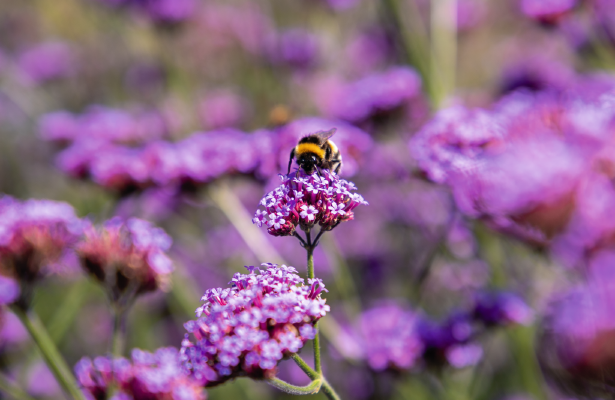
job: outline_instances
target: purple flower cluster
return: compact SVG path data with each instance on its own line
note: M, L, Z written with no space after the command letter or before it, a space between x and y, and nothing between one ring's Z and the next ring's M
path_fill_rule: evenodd
M170 248L172 240L162 229L152 226L149 222L135 218L124 221L118 217L108 220L100 230L91 225L84 230L84 238L77 246L76 250L83 268L103 284L112 286L107 288L115 299L125 291L131 291L135 294L151 291L167 286L170 274L173 270L172 262L165 253Z
M84 222L76 216L73 208L67 203L45 200L34 200L20 201L6 196L0 199L0 274L2 278L2 286L7 290L1 290L4 303L14 300L17 295L15 287L7 279L15 279L23 284L31 283L40 278L45 269L49 271L58 270L55 265L72 251L72 246L78 241L84 227Z
M283 64L300 69L306 69L315 65L317 61L318 51L318 38L313 34L305 30L295 28L284 31L278 33L273 40L269 50L270 54L269 57L273 63L279 64Z
M559 293L552 299L543 322L537 347L538 359L548 380L569 396L581 398L609 398L615 390L615 355L612 344L615 339L615 275L613 267L615 260L615 251L603 251L595 258L591 271L586 282Z
M442 111L430 122L423 127L410 142L410 149L420 168L431 180L448 185L452 189L458 208L468 216L483 219L494 228L542 245L566 240L569 245L559 247L581 253L597 244L602 236L599 230L613 232L608 228L597 228L592 235L586 235L592 222L611 220L597 208L581 207L581 203L598 201L598 197L588 193L602 191L599 201L604 202L612 195L604 182L613 176L613 164L610 133L613 128L613 82L598 76L577 80L565 92L551 91L533 93L515 92L505 97L490 110L472 110L457 106Z
M515 294L504 292L486 292L477 294L473 305L466 311L453 313L440 323L420 314L396 304L389 304L378 306L364 312L360 319L360 330L366 357L371 368L378 371L389 368L405 370L422 365L440 366L449 365L455 368L461 368L475 364L482 358L483 352L481 345L476 341L478 334L484 329L491 327L530 323L533 317L531 309Z
M75 57L71 48L67 43L56 41L39 44L26 49L19 54L16 60L20 76L25 82L35 84L40 84L57 79L70 77L75 71Z
M404 105L410 100L418 97L421 92L421 80L418 74L412 69L408 67L395 67L382 72L374 73L354 82L346 83L335 80L326 80L317 85L314 91L315 102L323 113L332 117L352 122L360 122L380 113L388 112Z
M566 14L572 10L577 5L577 0L521 0L521 11L527 16L538 21L545 23L556 23Z
M151 353L137 349L133 349L131 360L123 358L111 359L107 357L98 357L93 360L86 357L81 359L75 366L75 371L78 381L87 397L92 400L105 400L113 391L114 387L117 391L111 399L118 400L206 400L206 393L198 383L191 379L182 366L180 360L180 354L176 348L171 347L158 349L155 353Z
M368 134L351 125L313 118L300 119L275 131L259 130L249 134L230 128L206 132L197 132L178 142L163 140L169 133L169 122L160 112L148 111L130 113L125 111L96 106L79 115L61 111L48 114L42 117L39 123L41 137L59 144L71 144L58 155L56 163L60 169L69 175L78 178L89 178L103 187L123 194L153 186L162 187L190 187L207 183L223 175L235 173L252 174L259 178L271 177L288 163L288 149L292 148L306 129L318 130L321 126L338 126L337 144L344 155L345 173L350 174L356 172L358 157L372 145ZM228 116L208 115L207 123L229 122Z
M353 210L359 205L368 204L359 193L350 193L357 188L352 183L339 178L334 173L327 170L322 170L309 176L301 169L300 169L288 175L280 175L282 185L265 195L260 203L266 210L257 210L252 222L260 227L264 225L268 228L268 233L274 236L286 236L293 235L298 224L305 232L318 224L323 230L331 230L343 221L348 221L354 218Z
M72 144L86 142L96 143L101 147L106 143L132 145L163 138L169 135L168 127L169 122L161 112L153 110L143 110L129 111L96 105L88 107L82 114L75 114L65 111L56 111L43 115L39 121L39 128L40 136L45 140L61 144Z
M114 7L123 7L133 9L142 15L158 23L179 23L191 17L197 8L197 2L194 0L98 0L98 1Z
M416 332L417 322L417 315L413 311L403 309L393 303L372 308L364 312L360 318L360 328L362 336L366 339L364 343L364 350L370 367L376 371L380 371L390 367L398 369L408 369L414 366L415 362L421 357L423 350L423 344Z
M314 339L316 332L315 323L331 309L319 295L326 290L320 279L310 279L307 286L293 267L262 264L268 268L264 271L254 267L247 267L249 274L236 273L230 283L233 287L207 290L202 299L205 303L196 310L198 319L185 323L185 329L194 336L194 343L187 334L182 344L181 354L185 366L196 380L204 386L214 386L234 377L247 375L254 378L274 377L277 363L286 355L299 351L307 340Z

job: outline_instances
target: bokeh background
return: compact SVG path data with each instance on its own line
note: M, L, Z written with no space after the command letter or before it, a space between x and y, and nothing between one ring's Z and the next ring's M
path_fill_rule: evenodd
M332 312L319 323L324 340L324 371L329 381L345 399L560 399L544 380L536 358L536 338L552 295L582 278L550 253L549 243L508 231L479 213L471 215L456 203L451 182L432 183L407 144L439 110L462 105L487 109L509 94L562 91L599 72L598 90L613 85L608 71L615 66L615 6L606 1L556 1L544 12L530 1L446 0L148 0L5 0L0 3L0 192L18 198L45 198L69 202L80 215L98 223L115 215L145 218L164 228L174 240L170 255L176 267L170 289L141 297L129 313L128 348L153 349L181 344L184 322L193 318L204 290L227 285L233 273L263 262L284 262L304 273L305 253L293 237L273 238L250 222L261 198L279 182L278 173L286 173L289 152L301 135L337 126L336 140L345 160L342 177L354 182L370 205L356 210L355 219L326 234L315 255L316 275L325 281ZM531 307L533 318L519 318L520 324L491 327L474 340L482 354L475 359L435 366L417 362L410 368L371 368L360 315L373 307L391 304L444 322L457 311L471 308L477 291L497 289L515 293ZM103 290L67 260L66 273L50 277L37 289L34 306L71 366L82 357L108 353L112 322ZM35 397L54 399L63 397L24 331L8 312L0 331L0 369ZM250 399L291 398L263 383L242 378L208 390L208 399ZM283 361L279 376L298 385L309 381L292 362ZM533 160L533 172L554 161L539 154ZM593 126L594 115L586 114L587 125ZM481 130L480 122L466 129Z

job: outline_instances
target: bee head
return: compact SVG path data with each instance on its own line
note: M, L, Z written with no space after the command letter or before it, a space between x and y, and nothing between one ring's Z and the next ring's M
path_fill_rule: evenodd
M318 157L314 154L308 153L300 156L297 163L306 173L310 175L314 172L315 168L315 165L317 165L319 161Z

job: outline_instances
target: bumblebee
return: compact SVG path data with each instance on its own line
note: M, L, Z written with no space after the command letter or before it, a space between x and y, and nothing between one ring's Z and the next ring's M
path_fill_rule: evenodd
M308 135L301 138L298 143L291 151L288 168L288 173L290 173L293 159L295 159L297 164L309 175L313 174L315 169L327 169L337 174L341 171L342 163L342 157L338 148L329 138L333 136L336 131L336 127L328 131L320 131Z

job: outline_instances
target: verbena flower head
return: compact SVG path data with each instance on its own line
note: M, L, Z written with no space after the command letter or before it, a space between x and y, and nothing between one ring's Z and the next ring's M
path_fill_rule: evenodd
M186 373L180 362L180 355L176 348L170 347L157 349L155 353L151 353L137 349L133 349L131 360L123 358L111 359L107 357L98 357L93 360L86 357L81 359L75 366L75 373L79 383L88 398L98 400L105 400L115 386L118 391L112 399L119 400L206 400L206 395L201 386Z
M609 169L613 163L609 158L595 159L608 141L613 127L613 88L606 82L600 83L598 89L591 83L597 79L583 78L565 93L553 91L535 93L515 92L505 97L490 110L470 110L457 106L440 112L410 140L410 149L419 166L431 180L448 185L452 190L458 207L465 214L475 218L482 218L492 227L540 245L547 245L557 235L562 233L570 221L584 182L596 167L602 165Z
M416 330L417 316L413 311L404 309L394 304L375 307L361 314L360 325L364 348L368 362L371 368L378 371L388 368L408 369L414 366L421 358L423 351L423 343Z
M224 289L220 288L207 290L202 299L205 303L196 310L197 320L189 321L184 325L187 331L192 334L193 340L187 335L183 342L181 351L184 364L194 377L205 386L213 386L238 376L247 376L258 378L274 376L277 363L286 355L299 351L305 342L314 338L316 331L314 324L331 309L320 295L325 289L321 279L309 279L307 286L293 267L263 264L267 270L247 266L248 274L236 273L231 281L232 287Z
M327 170L322 170L311 175L308 175L301 169L286 176L281 174L282 185L265 195L260 203L266 209L257 211L252 221L260 227L265 225L272 236L283 236L294 235L297 225L306 230L318 225L325 230L331 230L341 222L352 220L354 216L353 209L362 204L368 204L360 194L350 192L357 189L353 183L339 178L334 173Z
M520 2L522 11L526 16L544 23L556 23L567 13L571 11L577 5L577 0L521 0Z
M84 222L76 216L73 207L66 203L47 200L31 200L21 201L6 196L0 199L0 275L15 279L21 283L32 283L42 275L43 269L54 270L57 262L69 253L72 245L77 242L83 230Z
M586 398L611 398L615 388L615 355L612 344L615 339L615 276L612 263L615 258L615 254L611 252L592 268L587 282L557 295L552 301L544 319L537 346L538 359L547 378L551 383L571 397Z
M75 247L83 268L108 288L113 299L127 291L137 294L155 290L166 286L173 268L172 262L165 253L171 246L172 240L161 228L154 227L148 221L132 218L125 221L117 216L105 223L103 227L99 228L91 226L85 229L84 239Z
M25 50L18 56L17 63L20 74L27 83L40 84L56 79L70 77L75 71L75 58L71 48L67 43L56 41L37 44Z
M530 307L518 296L509 292L478 292L475 296L475 302L473 314L475 319L482 322L487 325L529 324L533 318L533 313Z

